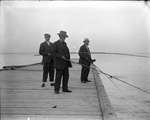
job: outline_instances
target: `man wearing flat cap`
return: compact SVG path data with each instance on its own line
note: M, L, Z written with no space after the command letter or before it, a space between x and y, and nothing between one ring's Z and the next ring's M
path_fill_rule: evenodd
M65 40L67 37L68 39L68 36L66 32L67 31L61 31L58 33L59 39L60 40L57 40L54 44L54 56L55 58L54 65L56 69L55 85L54 92L57 94L59 94L61 82L61 78L62 80L62 91L65 92L72 92L72 91L68 89L69 72L69 67L72 67L70 60L70 55L69 48L68 48L66 43Z
M49 73L49 81L52 82L54 81L54 67L53 52L54 52L53 45L50 41L50 36L51 38L50 34L46 33L44 35L45 41L40 44L39 54L43 56L43 61L42 59L43 67L43 78L42 82L43 82L41 86L41 87L45 87L45 83L47 82L48 75ZM52 86L52 83L51 84Z
M88 80L89 70L90 72L90 67L91 63L96 62L94 61L96 60L91 58L91 53L88 46L89 44L89 39L87 38L85 38L83 42L84 43L80 48L78 53L79 55L79 65L80 63L82 67L81 71L81 75L80 80L81 78L81 83L91 82L92 81Z

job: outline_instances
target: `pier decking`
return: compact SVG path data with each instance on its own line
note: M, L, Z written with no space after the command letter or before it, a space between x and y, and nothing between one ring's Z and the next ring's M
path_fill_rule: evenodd
M87 83L85 84L80 82L80 72L81 68L78 64L73 64L73 68L70 68L70 73L69 88L74 92L70 93L59 92L61 94L55 94L52 86L50 86L50 83L47 83L45 88L41 88L42 70L42 65L35 65L30 66L18 68L17 69L0 71L0 77L1 107L1 120L58 120L117 120L116 116L111 106L110 102L106 93L104 87L100 78L98 75L97 71L93 70L90 71L89 78L92 82Z

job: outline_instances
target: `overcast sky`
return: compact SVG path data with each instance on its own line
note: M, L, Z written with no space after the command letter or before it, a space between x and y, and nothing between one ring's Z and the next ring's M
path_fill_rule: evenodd
M44 41L43 35L46 31L52 35L51 41L56 41L58 38L57 33L61 30L66 30L69 36L66 41L71 51L78 51L79 48L84 38L89 38L91 51L121 52L137 53L142 52L150 52L149 48L150 46L150 9L145 6L143 2L136 2L122 1L114 2L116 1L108 2L103 1L99 2L58 2L51 2L5 2L1 3L0 10L0 52L30 52L37 53L39 48L40 43Z

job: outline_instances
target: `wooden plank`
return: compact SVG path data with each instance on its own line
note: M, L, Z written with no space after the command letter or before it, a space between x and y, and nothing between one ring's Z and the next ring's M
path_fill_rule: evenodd
M81 67L78 65L73 65L73 68L70 69L70 73L69 88L74 92L70 93L66 93L62 92L58 95L54 94L54 88L48 84L47 84L45 88L41 88L42 66L40 65L36 65L38 66L29 66L24 68L20 68L16 70L13 70L3 71L0 73L1 77L0 83L1 85L1 100L2 106L1 110L4 119L10 116L11 115L17 116L18 115L49 115L53 116L58 115L62 116L64 115L68 115L77 117L77 116L81 118L87 116L93 120L97 120L97 118L100 118L101 114L99 109L98 102L96 87L94 82L93 73L89 73L89 79L93 81L92 82L84 84L80 84L80 73ZM34 71L29 71L29 70L33 70Z

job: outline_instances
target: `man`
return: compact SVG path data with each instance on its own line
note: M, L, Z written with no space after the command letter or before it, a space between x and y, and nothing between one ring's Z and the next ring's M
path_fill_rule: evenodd
M61 78L62 80L62 91L65 92L72 92L72 91L68 89L69 72L69 67L72 67L70 60L70 55L69 48L68 48L66 43L65 40L68 36L66 32L65 31L61 31L58 33L59 39L59 40L54 43L54 54L55 58L54 65L56 69L56 73L55 84L54 92L57 94L59 94L61 82Z
M88 47L89 43L89 39L87 38L85 38L83 42L85 43L80 47L79 52L80 53L78 53L80 58L79 59L79 65L80 63L82 67L81 72L81 76L80 80L81 78L81 83L91 82L92 81L88 80L89 70L90 72L90 67L91 63L96 62L94 61L96 60L91 58L91 54L89 48Z
M45 82L47 82L48 75L49 73L49 81L52 82L54 81L54 70L53 51L54 53L53 45L50 41L50 36L51 38L50 34L46 33L44 35L45 40L44 42L40 44L39 54L43 56L43 61L42 59L43 67L43 80L42 80L43 82L41 86L41 87L45 87Z

